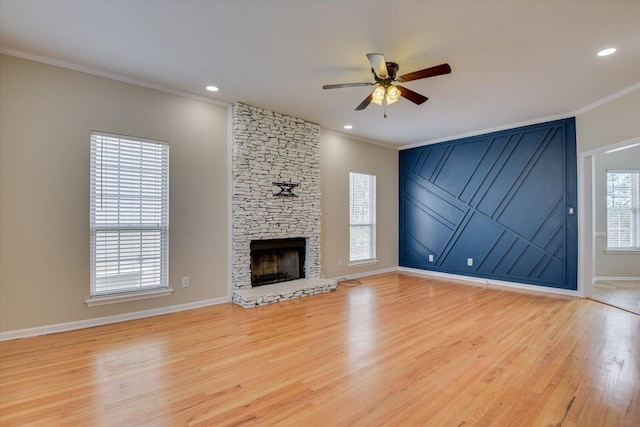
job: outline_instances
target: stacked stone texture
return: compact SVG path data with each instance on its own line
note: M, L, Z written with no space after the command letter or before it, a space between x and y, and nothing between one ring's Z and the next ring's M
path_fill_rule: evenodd
M321 199L320 190L320 126L300 119L243 104L237 102L233 107L233 157L232 161L233 175L233 223L232 228L233 246L232 289L251 289L250 254L250 240L277 239L302 237L307 239L306 277L317 278L320 274ZM272 182L290 182L300 184L292 190L299 197L273 197L281 189Z
M273 285L266 290L259 293L255 293L250 290L236 290L233 296L233 302L246 308L251 308L313 295L335 291L337 288L337 281L329 279L303 279L288 282L283 286Z

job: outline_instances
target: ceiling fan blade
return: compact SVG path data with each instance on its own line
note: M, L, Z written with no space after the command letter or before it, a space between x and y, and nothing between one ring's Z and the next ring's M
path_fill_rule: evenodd
M351 87L368 86L376 84L374 83L370 83L366 82L368 83L355 83L339 84L335 84L323 85L322 88L325 89L331 89L340 88Z
M364 101L355 108L355 111L357 111L365 109L370 103L372 98L372 94L370 94Z
M386 79L388 76L388 72L384 55L375 53L368 53L367 57L372 66L373 69L377 77L381 79Z
M403 75L397 78L397 82L404 82L431 77L437 76L445 74L451 73L451 67L447 63L421 70Z
M404 87L397 85L395 86L400 90L401 94L401 96L418 105L422 104L423 103L428 100L428 98L418 93Z

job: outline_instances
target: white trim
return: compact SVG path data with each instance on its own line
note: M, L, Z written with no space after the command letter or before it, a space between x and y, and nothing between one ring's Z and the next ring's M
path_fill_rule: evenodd
M365 272L352 274L344 276L338 276L329 280L333 280L338 281L342 279L348 279L346 280L354 279L371 276L381 274L389 273L398 271L398 267L391 267L388 268Z
M172 288L162 289L157 289L139 292L125 293L118 295L97 296L85 300L85 304L90 307L97 306L120 303L125 302L169 296L175 291Z
M627 255L640 255L640 249L624 248L607 248L603 251L608 254Z
M228 297L217 298L170 306L116 315L50 325L24 329L10 331L0 332L0 341L6 341L16 339L69 331L111 324L161 315L221 304L228 303Z
M399 150L400 147L393 145L387 144L380 142L371 140L361 137L346 133L347 132L341 132L334 130L326 128L322 128L321 125L322 130L326 133L332 135L347 138L352 140L382 147L394 150Z
M429 145L441 142L445 142L468 137L476 136L499 131L541 123L574 117L576 117L586 112L599 107L627 95L640 89L640 81L628 87L605 97L588 105L571 112L514 123L498 126L482 130L474 131L446 137L429 140L419 143L411 144L397 147L398 150L402 150ZM621 143L615 145L625 145ZM610 146L608 149L615 148Z
M577 276L578 290L581 297L586 298L590 297L592 294L593 261L593 248L596 240L592 237L595 232L593 220L593 215L594 205L592 201L594 196L594 187L592 182L595 166L591 157L591 170L587 171L585 163L587 158L581 154L578 156L577 173L577 187L578 219L577 230L578 234L577 238L578 242L577 253ZM588 171L591 178L588 182L585 177ZM586 200L590 200L589 204Z
M584 152L580 153L580 155L585 157L590 156L595 156L601 154L606 154L606 152L616 148L621 148L630 145L634 145L640 142L640 137L634 137L632 138L615 143L602 147L595 148Z
M402 146L398 146L370 140L335 130L324 129L328 132L355 140L396 150L401 150L433 144L503 130L577 116L591 110L599 107L640 89L640 81L572 112L539 118L494 127L482 130L455 135ZM28 60L68 69L139 86L175 95L230 108L231 103L180 90L173 89L138 79L133 79L119 74L106 72L101 70L51 58L6 48L0 48L0 53Z
M233 178L233 148L234 144L233 131L233 110L232 106L229 106L228 110L228 125L227 148L228 152L227 157L227 166L228 170L227 177L228 181L227 196L228 209L227 234L227 259L228 263L227 282L227 297L229 302L232 302L233 298L233 263L234 259L233 254Z
M405 267L393 267L389 268L343 276L338 276L331 279L338 281L342 279L354 279L393 272L403 272L416 274L424 276L430 276L464 281L501 288L505 287L508 288L555 294L578 297L583 297L578 291L527 284L515 282L510 282L467 276L418 269ZM635 280L633 277L619 280Z
M640 277L612 277L604 276L602 277L593 277L593 284L597 281L640 281Z
M605 154L610 154L616 152L622 151L627 149L634 148L640 146L640 142L624 146L617 148L615 148L605 151Z
M507 124L481 130L472 131L460 134L435 139L413 144L406 145L398 147L398 150L404 150L433 144L443 142L453 141L459 139L482 135L494 132L543 123L558 120L574 117L574 115L570 113L556 115L533 119L520 122Z
M511 282L489 279L439 272L403 267L399 267L397 271L411 273L426 276L432 276L444 278L464 281L482 284L488 286L502 287L546 293L565 295L569 296L582 297L578 291L527 284L515 282Z
M640 89L640 81L619 91L609 95L583 107L579 109L574 111L573 115L577 116L606 104L624 96L633 92Z
M32 61L93 75L154 90L191 99L208 103L220 106L224 106L228 108L230 104L226 102L196 94L159 85L142 80L127 77L120 74L107 72L93 68L51 58L22 52L14 49L0 48L0 54L4 54Z
M636 82L630 86L571 112L502 125L490 128L426 141L408 145L398 146L370 140L347 133L325 128L328 133L395 150L402 150L473 136L534 124L574 117L599 107L640 89L640 82ZM110 79L196 100L230 108L231 103L184 91L170 88L145 81L124 76L120 74L106 72L101 70L51 58L6 48L0 48L0 53L28 60L68 69Z
M355 204L354 201L361 198L353 196L358 195L364 196L364 194L358 191L354 191L355 185L353 185L356 177L360 176L362 178L367 177L367 186L371 191L368 198L370 205L368 211L371 218L367 223L352 223L352 218L349 219L349 226L350 232L354 227L358 228L368 228L370 231L370 238L368 242L369 250L368 255L372 257L368 259L352 260L353 255L352 250L352 241L350 236L349 243L349 268L355 267L362 265L374 264L378 262L377 257L377 208L378 204L377 197L377 174L368 172L360 172L349 170L349 211L351 216Z
M371 260L367 260L350 262L348 265L349 268L355 268L365 266L374 265L379 263L379 260L375 259Z
M582 284L585 275L589 275L583 271L586 267L583 263L584 254L588 251L587 246L590 246L596 240L592 237L589 237L590 244L583 239L581 233L585 223L586 211L583 210L585 204L585 198L587 189L581 180L584 179L584 158L577 155L576 181L577 191L576 195L577 197L577 254L576 270L578 289L582 297L589 296L591 291L590 286L586 289ZM585 236L593 236L595 230L591 229Z
M606 232L595 232L593 235L594 238L600 238L608 236Z

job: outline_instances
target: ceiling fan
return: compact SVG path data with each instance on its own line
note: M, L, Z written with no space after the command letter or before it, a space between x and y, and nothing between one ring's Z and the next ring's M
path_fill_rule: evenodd
M355 109L356 111L365 109L372 102L379 105L396 103L401 96L418 105L424 103L429 98L395 83L402 83L414 80L437 76L450 73L451 71L449 64L444 64L405 74L397 77L396 75L399 68L398 64L394 62L387 62L382 54L374 53L370 53L366 55L371 64L375 82L336 84L324 85L322 89L331 89L348 87L369 86L378 85L370 95L360 104Z

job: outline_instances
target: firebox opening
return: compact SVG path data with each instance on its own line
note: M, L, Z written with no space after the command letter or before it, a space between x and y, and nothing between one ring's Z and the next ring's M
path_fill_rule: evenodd
M250 242L251 260L251 283L252 287L293 280L305 277L305 262L306 242L306 238L291 238L287 239L255 240Z

